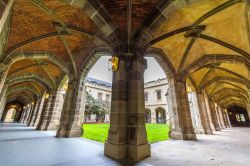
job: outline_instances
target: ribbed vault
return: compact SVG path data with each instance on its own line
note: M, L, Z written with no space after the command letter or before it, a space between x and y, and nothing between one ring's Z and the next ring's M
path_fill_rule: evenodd
M165 0L139 1L131 0L125 1L113 0L10 0L4 0L0 5L0 9L5 9L0 15L2 21L0 25L0 58L1 66L8 68L6 81L8 82L7 91L8 101L19 99L27 103L40 97L46 92L55 90L67 75L70 80L74 80L87 71L96 58L98 50L103 50L107 53L112 54L118 50L129 50L131 45L139 47L149 56L156 57L166 72L171 74L177 81L186 81L194 86L193 90L198 92L205 91L209 98L226 107L233 104L246 105L249 101L250 84L249 71L250 64L249 25L249 7L245 0L185 0L171 1Z

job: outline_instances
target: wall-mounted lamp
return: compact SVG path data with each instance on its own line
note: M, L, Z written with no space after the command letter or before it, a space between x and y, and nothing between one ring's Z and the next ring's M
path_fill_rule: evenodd
M50 95L51 94L47 93L45 95L45 99L48 99Z
M114 71L118 70L119 66L119 58L115 56L111 58L108 60L108 70L110 70Z
M66 92L68 89L68 84L67 83L63 85L63 88Z

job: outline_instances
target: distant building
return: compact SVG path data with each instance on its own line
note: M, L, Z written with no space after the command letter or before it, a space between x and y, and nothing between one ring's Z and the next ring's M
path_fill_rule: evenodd
M145 88L145 112L146 122L149 123L169 123L169 116L167 100L166 96L168 88L168 82L166 78L162 79L160 79L153 81L148 82L144 84ZM96 79L88 77L86 83L86 91L90 94L96 99L104 101L111 101L112 88L112 84ZM85 111L84 122L96 122L96 118L95 115L89 113L87 109ZM105 122L109 122L109 113L105 118Z
M86 84L86 92L90 94L96 99L102 101L106 101L111 102L111 98L112 84L96 79L89 77L87 77ZM86 104L86 107L84 115L84 122L96 122L96 116L88 112L88 107ZM109 115L108 113L105 117L105 122L109 122Z
M168 80L165 78L161 79L160 79L148 82L144 84L145 102L146 122L149 123L169 123L169 115L167 98L168 84Z

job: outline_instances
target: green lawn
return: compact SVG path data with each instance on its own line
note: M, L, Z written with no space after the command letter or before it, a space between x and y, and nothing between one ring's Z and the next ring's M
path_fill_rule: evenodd
M83 125L84 131L84 133L82 137L85 138L101 142L105 142L105 141L107 138L108 134L109 124L85 124ZM147 132L148 140L150 143L157 142L168 139L169 125L165 124L146 124L146 128Z

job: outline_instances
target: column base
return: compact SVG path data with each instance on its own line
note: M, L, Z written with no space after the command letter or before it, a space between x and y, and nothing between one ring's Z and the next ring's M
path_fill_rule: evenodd
M213 135L213 134L212 130L205 130L205 134L209 135Z
M183 134L180 132L175 131L171 131L170 136L171 139L182 140L184 139Z
M114 159L117 160L123 159L127 157L127 144L114 144L107 142L106 141L104 148L104 153L105 155Z
M205 134L205 133L204 129L196 129L194 130L195 134Z
M192 133L190 134L183 134L184 140L197 140L196 136L197 135Z
M131 160L135 161L139 161L143 159L151 156L151 149L150 144L146 143L148 144L140 145L128 145L128 156Z
M57 130L58 129L58 125L51 125L47 126L46 130Z
M221 128L219 127L215 127L216 132L217 131L221 131Z
M37 130L44 131L48 130L47 129L47 127L46 123L41 123L43 124L38 125Z
M82 135L82 131L81 127L80 129L69 129L61 128L61 129L59 128L57 132L56 137L69 137L67 138L74 137L81 137Z

